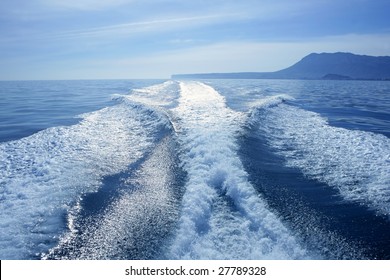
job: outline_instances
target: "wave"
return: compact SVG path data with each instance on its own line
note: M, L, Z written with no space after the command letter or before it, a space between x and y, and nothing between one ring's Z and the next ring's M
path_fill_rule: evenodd
M300 169L308 178L317 180L337 189L344 199L360 203L375 209L379 214L390 215L390 159L389 155L390 147L390 140L382 135L364 131L346 129L329 125L325 118L316 113L308 111L280 102L278 106L254 109L247 123L255 124L274 150L285 158L287 166Z
M156 142L173 128L164 114L145 105L125 102L93 112L81 115L82 120L76 125L64 127L53 127L39 132L31 136L15 141L0 144L0 225L2 229L0 235L0 259L17 259L36 258L59 242L62 233L70 226L65 223L67 213L71 212L78 200L83 194L95 192L100 188L104 177L126 171L133 164L143 157L154 147Z
M249 126L253 126L257 124L258 121L257 116L258 114L262 114L262 111L279 105L288 101L294 100L294 98L286 94L278 94L278 95L263 97L263 98L252 101L249 107L248 117L245 125Z
M112 97L125 97L125 99L134 101L135 102L145 104L149 106L157 107L161 108L162 107L168 109L173 108L177 105L177 101L179 92L179 86L177 82L169 80L163 83L143 88L139 89L134 89L127 95L115 95Z
M180 82L180 88L181 94L178 106L171 111L175 116L175 120L179 122L178 141L181 146L180 156L184 169L188 175L182 202L182 208L177 231L167 254L167 258L172 259L298 259L307 257L307 252L298 243L293 235L285 228L276 215L271 212L264 201L248 182L248 177L237 154L236 137L244 120L244 115L227 108L223 97L212 88L204 84L196 82Z
M256 101L252 102L252 110L260 110L262 109L274 107L287 101L290 101L295 99L291 96L286 94L279 94L277 95L265 97Z
M108 206L104 207L103 211L84 216L78 213L72 216L73 230L64 236L56 247L50 250L49 254L45 255L44 259L155 259L160 257L164 242L171 233L179 212L180 191L180 169L174 154L175 144L171 134L161 140L146 159L134 171L123 174L114 183L119 185L115 198L109 201ZM91 198L95 204L96 199Z

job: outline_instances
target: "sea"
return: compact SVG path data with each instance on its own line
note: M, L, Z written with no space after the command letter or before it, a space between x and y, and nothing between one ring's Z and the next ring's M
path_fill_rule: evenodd
M245 259L287 260L359 260L390 259L390 81L271 80L83 80L61 81L0 81L0 259L35 259L178 260L182 259L225 260Z

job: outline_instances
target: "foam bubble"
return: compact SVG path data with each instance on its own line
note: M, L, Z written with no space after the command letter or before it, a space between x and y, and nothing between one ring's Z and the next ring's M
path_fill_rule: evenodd
M308 254L297 242L295 238L273 213L268 208L264 201L248 182L248 177L237 154L238 147L235 138L244 120L244 115L226 107L224 98L212 88L202 83L190 82L180 82L181 94L178 107L172 111L180 129L178 133L179 142L182 146L181 159L183 163L183 167L188 174L188 179L182 205L181 215L177 232L168 254L168 258L179 259L287 259L305 258Z
M271 146L275 148L277 152L285 157L287 165L301 169L308 177L318 180L338 189L341 195L347 200L354 201L374 207L379 213L390 215L390 139L380 134L356 130L351 130L330 126L325 118L316 113L297 108L286 104L280 104L279 106L256 111L250 122L255 121L260 129L268 140Z

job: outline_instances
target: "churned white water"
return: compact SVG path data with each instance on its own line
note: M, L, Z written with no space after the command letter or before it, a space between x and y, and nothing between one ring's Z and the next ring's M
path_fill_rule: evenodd
M380 134L331 126L330 126L325 118L316 113L297 108L280 102L277 106L270 107L266 106L258 106L252 113L252 122L256 121L260 129L269 141L270 145L286 158L286 164L291 167L300 168L308 177L318 180L338 189L340 194L347 200L354 201L367 205L386 215L390 215L390 139Z
M0 233L0 257L6 259L17 259L29 258L31 254L36 255L46 251L58 241L59 236L63 230L66 213L74 204L80 195L98 190L103 177L121 172L144 155L153 145L156 132L166 129L169 124L168 120L157 115L153 115L146 107L139 104L122 103L117 105L83 115L81 123L67 127L56 127L47 129L23 139L0 144L0 225L2 229Z
M226 107L224 98L212 88L204 84L196 82L180 82L181 94L178 105L173 112L180 128L178 134L179 142L183 150L181 156L183 167L188 174L188 180L185 186L185 192L182 203L181 215L177 232L172 244L168 257L176 259L257 259L294 259L306 257L306 252L297 242L293 235L285 228L276 215L269 211L266 204L248 181L247 175L237 154L236 136L244 120L244 116Z

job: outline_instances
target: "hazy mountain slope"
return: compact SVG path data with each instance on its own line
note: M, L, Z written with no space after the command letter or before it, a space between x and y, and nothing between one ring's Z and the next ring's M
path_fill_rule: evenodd
M230 73L214 73L190 74L172 75L172 79L189 78L202 78L206 79L221 78L243 78L254 79L258 78L283 79L357 79L390 80L390 56L383 56L379 57L337 52L339 53L320 53L322 54L313 53L305 57L295 64L285 69L274 72L252 72Z

